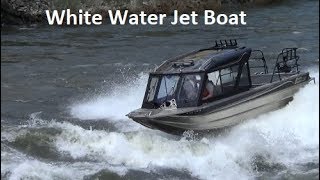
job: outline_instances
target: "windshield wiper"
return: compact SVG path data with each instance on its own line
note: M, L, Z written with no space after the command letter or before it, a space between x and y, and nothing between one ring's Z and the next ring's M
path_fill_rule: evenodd
M178 81L176 81L174 85L171 89L169 93L170 95L172 91L173 92L176 86Z

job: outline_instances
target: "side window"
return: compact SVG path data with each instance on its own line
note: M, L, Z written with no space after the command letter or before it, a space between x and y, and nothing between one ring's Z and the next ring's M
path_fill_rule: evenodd
M208 73L208 78L209 82L212 82L213 86L213 94L214 96L218 96L218 95L222 94L222 88L221 84L219 71L215 71L211 73Z
M223 93L227 93L234 90L235 82L236 82L236 78L238 74L238 69L239 65L236 65L220 70L221 80Z
M200 87L200 83L201 77L198 75L186 75L183 82L182 87L184 97L183 98L187 99L192 101L197 99L197 95Z
M248 72L248 67L246 62L242 67L241 75L240 77L239 84L239 88L245 87L249 87L250 85L249 77Z
M197 75L191 74L189 75L185 75L182 80L180 92L177 100L180 107L186 107L196 105L198 102L198 95L200 90L200 86L202 78L200 75L196 74Z
M207 91L209 88L212 92L213 90L213 95L211 94L212 97L223 96L227 96L233 94L237 91L242 90L247 90L250 86L250 80L247 63L243 64L241 68L242 68L240 72L239 72L239 64L234 65L226 68L215 71L207 74L208 76L209 83L213 84L212 85L205 89L203 94L208 94ZM242 73L241 74L239 78L239 82L237 85L237 80L239 73ZM206 98L203 99L206 100ZM203 96L206 97L205 95Z
M147 97L147 101L149 102L153 101L155 95L157 83L158 83L158 79L157 77L153 77L150 82L150 84L148 88L149 88L148 91Z

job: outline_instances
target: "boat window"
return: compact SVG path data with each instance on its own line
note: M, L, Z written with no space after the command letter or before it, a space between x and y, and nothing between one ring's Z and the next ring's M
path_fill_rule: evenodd
M231 91L234 89L236 78L238 74L238 69L239 65L236 65L220 70L220 74L222 83L222 90L225 92L223 93Z
M148 91L147 97L147 101L149 102L153 101L155 96L156 90L156 89L158 82L159 78L157 77L152 77L152 79L151 79Z
M248 70L248 66L246 62L242 67L241 74L239 81L239 88L251 86L250 85Z
M198 102L198 96L200 88L201 79L202 79L200 75L197 75L191 74L189 75L185 75L183 80L180 92L178 98L178 103L182 106L196 105Z
M204 101L210 101L214 99L219 98L217 99L231 95L239 91L247 90L250 86L250 79L248 69L249 68L247 62L243 64L236 64L229 67L212 72L207 74L209 82L214 86L208 89L213 89L213 90L211 98L204 99ZM207 94L207 91L203 91L206 92L202 94ZM239 66L241 69L240 73L239 71ZM238 83L237 82L237 78L239 78Z
M224 84L229 83L235 81L236 77L238 72L237 71L238 66L233 66L223 69L220 70L221 78L221 79L223 83Z
M216 96L222 94L222 89L221 84L219 71L215 71L211 73L208 73L208 78L209 82L211 81L213 85L213 95Z
M159 90L157 97L157 99L159 99L166 98L167 100L172 99L177 87L177 84L179 80L179 76L169 75L165 76L163 76L161 82Z

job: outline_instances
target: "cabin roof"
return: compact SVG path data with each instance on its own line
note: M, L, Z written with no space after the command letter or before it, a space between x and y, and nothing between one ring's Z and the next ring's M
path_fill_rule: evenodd
M182 73L203 72L217 69L226 65L235 63L244 58L240 58L245 54L251 55L251 49L245 47L224 49L211 47L213 48L202 49L185 54L167 60L156 69L152 74L171 74ZM247 55L246 58L250 58Z

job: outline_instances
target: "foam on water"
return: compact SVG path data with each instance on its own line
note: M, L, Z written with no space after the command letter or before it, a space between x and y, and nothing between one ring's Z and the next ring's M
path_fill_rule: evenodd
M120 120L127 119L125 115L136 108L140 107L142 102L142 98L143 98L146 86L148 76L144 74L140 74L140 78L133 80L127 84L120 86L115 87L110 95L99 95L94 97L90 100L85 102L78 103L71 106L71 115L82 120L103 119L116 120L116 121Z
M56 146L60 151L69 153L75 159L84 157L98 159L102 158L112 164L121 164L129 168L164 167L178 169L187 169L192 174L201 178L208 179L216 178L220 179L232 179L236 178L245 179L256 176L252 164L256 156L262 156L269 161L273 163L278 163L290 169L294 169L302 164L310 162L318 162L319 136L319 81L317 78L317 84L309 84L295 95L294 100L288 105L282 109L262 115L255 119L246 122L232 129L230 133L225 136L214 138L206 137L199 141L175 140L148 131L144 131L125 134L121 133L100 131L88 131L76 126L70 124L58 125L64 130L61 135L57 138ZM114 107L117 111L108 115L120 114L124 111L118 107ZM127 94L130 98L137 100L136 92L131 92L131 94ZM318 77L319 73L313 73L312 75ZM115 97L105 97L105 99L112 99ZM103 116L108 116L107 111ZM131 110L134 107L126 107ZM98 103L93 106L100 106Z
M87 175L93 174L103 169L107 169L111 172L115 172L120 175L124 175L127 171L127 169L122 167L116 166L111 166L105 162L82 162L84 161L76 162L70 162L66 163L57 161L58 162L49 162L36 159L5 145L1 145L1 174L2 178L11 180L30 179L44 179L48 180L61 179L82 179ZM54 124L53 120L50 124Z
M85 102L78 103L71 106L71 110L70 114L73 116L82 120L101 119L117 120L116 121L127 119L125 115L136 108L141 107L142 100L146 86L146 82L148 81L148 76L144 74L140 74L139 79L133 80L127 84L120 86L116 86L109 95L98 95L94 97L90 100Z
M230 178L238 177L246 180L250 176L251 172L238 164L237 150L232 148L230 144L226 144L222 141L217 141L206 139L200 141L174 140L145 131L126 134L113 132L97 131L89 131L73 125L66 123L64 124L55 124L64 130L54 144L59 151L70 154L73 159L81 159L85 158L100 161L105 161L111 164L118 165L122 165L130 169L156 169L157 167L166 168L170 168L180 170L188 170L191 174L205 179L218 178Z
M10 176L10 180L31 179L44 179L42 178L51 179L64 179L69 178L67 179L72 179L74 172L66 170L66 167L57 167L35 160L28 160L18 165L11 171L12 175Z
M109 169L111 173L112 172L116 172L121 175L122 175L127 171L122 168L114 168L109 166L104 163L94 163L80 162L64 164L60 163L48 163L37 160L31 160L27 159L18 163L11 163L10 165L6 164L3 165L3 171L1 168L1 172L4 176L5 173L11 174L8 177L9 180L33 179L44 179L48 180L63 179L82 179L87 175L93 174L105 168Z

